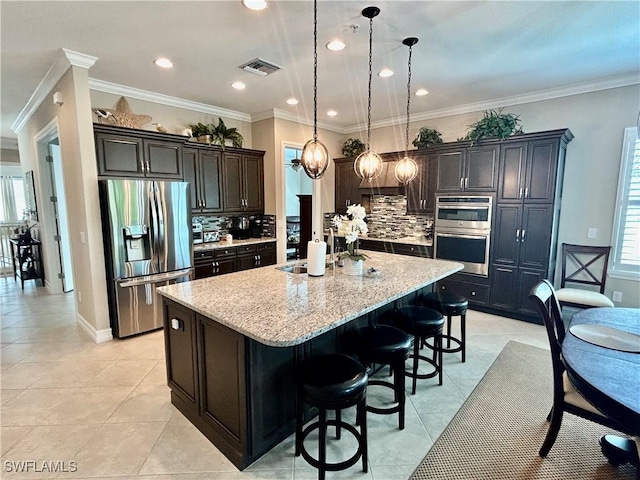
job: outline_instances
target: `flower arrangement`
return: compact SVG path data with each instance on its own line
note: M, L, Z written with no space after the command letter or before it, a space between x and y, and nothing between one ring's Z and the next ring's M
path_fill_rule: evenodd
M335 215L331 223L337 230L337 235L345 237L347 251L340 254L340 258L350 258L355 261L360 260L365 260L369 256L358 252L358 239L359 235L368 233L368 228L365 221L366 213L365 209L359 204L348 206L347 215Z
M365 149L364 143L358 139L354 138L349 138L344 142L341 152L344 157L356 157L362 153Z

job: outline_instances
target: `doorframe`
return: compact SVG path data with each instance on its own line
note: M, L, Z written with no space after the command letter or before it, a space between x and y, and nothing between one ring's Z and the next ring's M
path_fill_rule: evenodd
M302 150L304 145L296 142L283 140L280 146L280 153L277 160L278 169L277 170L281 186L279 207L276 212L277 225L276 238L282 240L277 242L277 263L283 263L287 261L286 251L287 239L287 235L286 218L287 214L286 203L287 195L286 172L287 167L286 163L285 154L286 148L293 148Z
M46 157L50 154L49 145L54 139L58 139L58 144L62 152L62 144L59 133L59 121L57 116L33 136L33 141L37 159L34 170L34 176L37 198L41 198L39 215L40 237L44 259L44 267L46 279L45 286L51 294L63 294L62 281L58 281L57 274L62 271L61 260L58 250L58 246L53 238L55 227L53 223L53 212L50 199L51 193L50 181L43 182L43 172L50 175ZM70 241L69 250L73 263L73 249Z

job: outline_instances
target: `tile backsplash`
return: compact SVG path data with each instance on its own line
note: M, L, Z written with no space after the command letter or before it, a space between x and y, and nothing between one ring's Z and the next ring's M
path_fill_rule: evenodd
M407 203L406 195L373 195L370 202L370 210L366 218L369 230L368 236L372 238L384 238L395 239L406 237L432 238L434 215L414 215L406 213ZM329 229L334 213L324 213L324 228Z
M199 215L192 215L192 223L199 223L203 225L203 231L219 231L221 236L228 234L227 223L232 216L221 216ZM276 237L276 215L259 215L255 217L258 217L262 219L262 237Z

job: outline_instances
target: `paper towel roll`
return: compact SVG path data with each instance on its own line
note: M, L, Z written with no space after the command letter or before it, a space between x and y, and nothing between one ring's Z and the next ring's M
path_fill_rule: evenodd
M311 276L322 276L325 272L326 246L326 241L309 241L307 251L307 273Z

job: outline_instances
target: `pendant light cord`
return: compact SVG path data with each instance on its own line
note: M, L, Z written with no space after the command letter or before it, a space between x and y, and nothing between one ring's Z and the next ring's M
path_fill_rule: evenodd
M314 57L314 76L313 80L314 82L313 93L314 91L313 104L314 109L313 112L314 117L313 132L313 140L316 141L318 136L317 133L317 0L314 0Z
M371 117L371 107L372 85L372 31L373 17L370 18L369 33L369 62L368 66L369 70L368 85L368 99L367 122L367 142L366 147L367 151L370 151L370 139Z
M408 69L407 94L407 103L406 116L407 118L405 134L405 157L408 156L409 134L410 111L411 85L411 64L412 50L412 46L409 46Z

